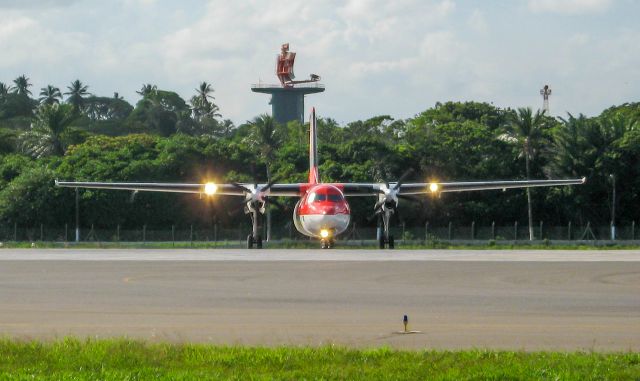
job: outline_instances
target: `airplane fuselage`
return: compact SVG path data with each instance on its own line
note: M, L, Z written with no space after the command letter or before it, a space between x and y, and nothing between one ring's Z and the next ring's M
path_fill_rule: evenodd
M305 191L295 207L293 214L294 223L297 230L304 235L317 238L332 238L342 233L348 228L350 221L350 208L342 191L336 186L329 184L313 184Z

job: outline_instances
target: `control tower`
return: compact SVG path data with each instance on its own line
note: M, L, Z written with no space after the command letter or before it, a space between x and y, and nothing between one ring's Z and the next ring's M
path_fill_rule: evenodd
M293 69L296 53L289 51L289 44L286 43L281 46L281 53L277 56L276 65L276 74L281 84L255 84L251 86L252 91L258 93L263 93L271 95L270 103L272 107L272 115L276 122L282 124L295 120L304 123L304 116L305 112L304 103L304 97L308 94L319 93L325 90L324 85L319 83L320 76L311 73L309 79L296 81Z

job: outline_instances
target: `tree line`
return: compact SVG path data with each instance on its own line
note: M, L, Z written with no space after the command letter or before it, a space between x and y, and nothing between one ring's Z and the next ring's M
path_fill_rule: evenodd
M320 170L323 181L393 181L411 167L414 182L506 179L587 178L587 185L544 189L473 192L427 196L419 203L400 203L399 218L408 225L457 223L510 224L517 220L524 226L544 219L546 226L573 224L609 225L611 219L613 181L617 188L617 224L627 224L639 218L640 160L640 103L631 103L610 107L597 116L573 115L557 118L526 108L500 108L481 102L439 102L405 121L382 115L341 125L329 117L318 121ZM14 223L24 226L73 224L74 218L74 191L53 187L53 179L106 181L253 181L305 182L308 168L308 126L295 122L279 126L269 115L260 115L237 126L222 117L209 82L200 83L189 100L151 84L143 84L138 92L140 99L134 106L116 93L108 97L91 94L89 86L77 79L62 89L52 85L44 86L35 98L29 78L23 75L8 83L0 82L0 225ZM207 225L217 223L235 226L247 220L238 209L240 200L221 196L203 199L190 195L140 193L134 197L128 192L83 190L81 194L81 219L84 225L94 224L99 227L186 224ZM370 218L375 200L367 198L350 199L356 224L374 226L376 220ZM289 221L295 200L280 199L280 208L273 210L274 221Z

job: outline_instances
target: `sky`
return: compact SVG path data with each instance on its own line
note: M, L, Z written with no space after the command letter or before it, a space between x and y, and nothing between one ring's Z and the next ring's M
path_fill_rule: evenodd
M319 73L327 91L306 97L306 107L315 106L319 115L345 123L384 114L397 119L410 118L439 102L472 100L491 103L500 107L543 107L539 90L548 83L552 90L550 105L552 115L578 114L595 115L613 105L640 100L640 2L632 0L526 0L504 1L421 0L305 0L165 1L157 0L0 0L0 82L8 83L23 73L32 80L34 94L50 83L63 89L79 77L95 95L110 96L117 92L133 105L140 99L136 91L145 83L155 84L161 89L172 90L189 100L201 80L212 83L222 115L238 124L270 111L268 95L251 93L252 83L277 83L273 65L281 44L287 42L297 54L295 72L298 78Z

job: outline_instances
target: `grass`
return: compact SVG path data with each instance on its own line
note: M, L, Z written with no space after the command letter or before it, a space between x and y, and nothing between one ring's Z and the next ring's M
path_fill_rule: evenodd
M359 350L328 346L315 348L299 347L224 347L190 344L151 343L121 339L83 341L69 338L61 341L47 342L24 342L12 340L0 340L0 380L31 380L35 379L72 380L205 380L212 379L261 380L412 380L420 379L449 380L640 380L640 353L594 353L522 352L475 350L463 351L400 351L386 348Z
M515 250L519 249L534 250L635 250L640 249L640 244L636 241L625 242L599 241L498 241L489 240L489 241L462 242L450 241L417 241L397 242L395 248L413 250L436 249L442 250L453 249L460 250L464 249L477 250ZM82 249L93 248L116 249L205 249L228 248L244 248L245 243L236 241L200 242L121 242L82 242L78 243L70 242L4 242L0 245L0 249L5 248L72 248ZM279 249L283 248L292 249L319 249L319 241L287 241L265 242L265 248ZM335 249L377 249L377 244L373 241L352 241L348 242L338 241Z

